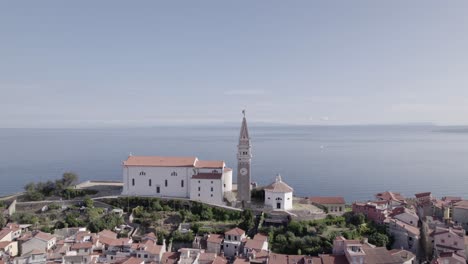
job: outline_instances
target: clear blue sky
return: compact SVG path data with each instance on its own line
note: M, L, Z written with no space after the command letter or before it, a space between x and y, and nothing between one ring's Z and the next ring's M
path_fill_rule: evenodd
M131 126L184 123L241 122L241 109L246 108L250 121L304 124L367 124L425 122L444 124L468 124L468 1L217 1L46 1L15 1L0 1L0 127L50 127L126 125Z

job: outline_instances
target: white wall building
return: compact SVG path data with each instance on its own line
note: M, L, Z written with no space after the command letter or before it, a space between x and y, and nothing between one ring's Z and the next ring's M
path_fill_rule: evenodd
M232 191L232 169L225 167L224 161L202 161L195 157L171 157L149 156L129 156L127 160L123 162L123 195L149 196L175 198L188 198L214 204L223 204L224 193Z
M270 207L275 210L289 210L293 208L293 190L290 186L283 182L279 174L276 178L275 182L264 188L265 194L265 206Z

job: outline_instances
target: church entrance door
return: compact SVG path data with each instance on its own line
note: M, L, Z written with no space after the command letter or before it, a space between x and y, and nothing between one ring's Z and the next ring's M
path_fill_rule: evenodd
M281 209L281 203L277 203L277 209Z

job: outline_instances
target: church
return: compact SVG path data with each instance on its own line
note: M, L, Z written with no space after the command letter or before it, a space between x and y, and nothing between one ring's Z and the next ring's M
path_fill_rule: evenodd
M221 160L200 160L196 157L175 157L153 156L135 156L131 155L123 163L123 188L122 195L129 196L148 196L166 198L182 198L199 201L210 204L225 205L224 201L225 195L232 192L232 169L226 166L225 162ZM243 204L250 202L251 180L251 145L245 115L245 110L239 138L237 157L238 162L237 175L238 191L237 200Z

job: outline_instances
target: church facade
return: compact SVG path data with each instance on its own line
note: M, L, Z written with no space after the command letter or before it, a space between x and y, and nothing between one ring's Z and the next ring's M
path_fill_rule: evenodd
M131 155L123 163L123 188L122 195L129 196L148 196L166 198L183 198L213 204L223 205L227 193L231 193L233 184L232 178L233 170L227 167L223 160L200 160L196 157L175 157L153 156L135 156ZM237 167L237 200L243 204L250 203L251 193L251 147L245 112L242 122L239 139L237 155L238 166Z
M127 160L123 162L123 188L122 195L163 197L168 198L185 198L213 204L224 204L224 193L232 191L232 169L226 167L224 161L210 161L200 160L196 157L172 157L150 156L129 156Z

